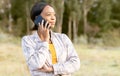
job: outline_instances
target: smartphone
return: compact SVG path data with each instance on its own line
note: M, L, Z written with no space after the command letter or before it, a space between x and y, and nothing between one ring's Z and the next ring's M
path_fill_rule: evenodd
M41 25L43 19L44 21L43 20L43 25L44 27L47 21L43 18L43 17L39 15L40 16L36 16L38 17L34 20L35 25L39 26L39 22ZM48 25L47 24L47 26L48 26Z

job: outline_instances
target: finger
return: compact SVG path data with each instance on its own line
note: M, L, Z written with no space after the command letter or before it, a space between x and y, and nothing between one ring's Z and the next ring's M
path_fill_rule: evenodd
M41 27L39 22L38 25L39 25L38 28L39 30Z
M48 72L44 69L39 69L38 71L44 72Z
M45 25L46 30L48 26L46 25L49 25L48 20Z
M42 27L42 26L39 22L38 25L39 23L38 31L41 31Z
M40 26L40 23L37 24Z
M35 71L40 70L44 68L42 67L43 68L39 68L32 70Z
M51 24L49 23L47 28L50 29L51 28Z
M43 30L43 26L44 20L42 20L41 25L41 26Z
M46 72L46 70L41 68L41 69L32 70L35 71Z

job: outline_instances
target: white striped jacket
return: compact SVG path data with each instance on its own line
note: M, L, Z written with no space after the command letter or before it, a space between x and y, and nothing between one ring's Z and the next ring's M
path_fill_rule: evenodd
M57 62L56 64L52 64L51 55L48 49L49 49L49 46L47 42L42 42L37 33L36 31L34 34L25 36L22 39L22 46L23 52L25 56L26 61L29 68L30 72L32 76L71 76L71 74L80 68L80 60L75 50L71 41L67 36L68 35L57 33L51 32L51 39L56 51L57 58ZM37 71L35 71L35 69L40 68L45 64L47 64L49 66L53 65L54 72L52 73L48 73Z

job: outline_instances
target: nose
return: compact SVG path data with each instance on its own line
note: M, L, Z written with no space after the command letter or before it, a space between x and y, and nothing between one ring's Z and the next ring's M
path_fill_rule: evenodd
M56 18L56 16L51 16L51 20L55 20Z

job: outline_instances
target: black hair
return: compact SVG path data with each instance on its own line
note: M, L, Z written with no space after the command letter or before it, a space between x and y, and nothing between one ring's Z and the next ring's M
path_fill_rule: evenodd
M43 10L45 7L45 6L49 5L45 2L36 2L32 8L30 14L31 20L34 22L36 16L40 15ZM35 24L34 27L30 30L37 30L38 28L37 24L36 26Z

